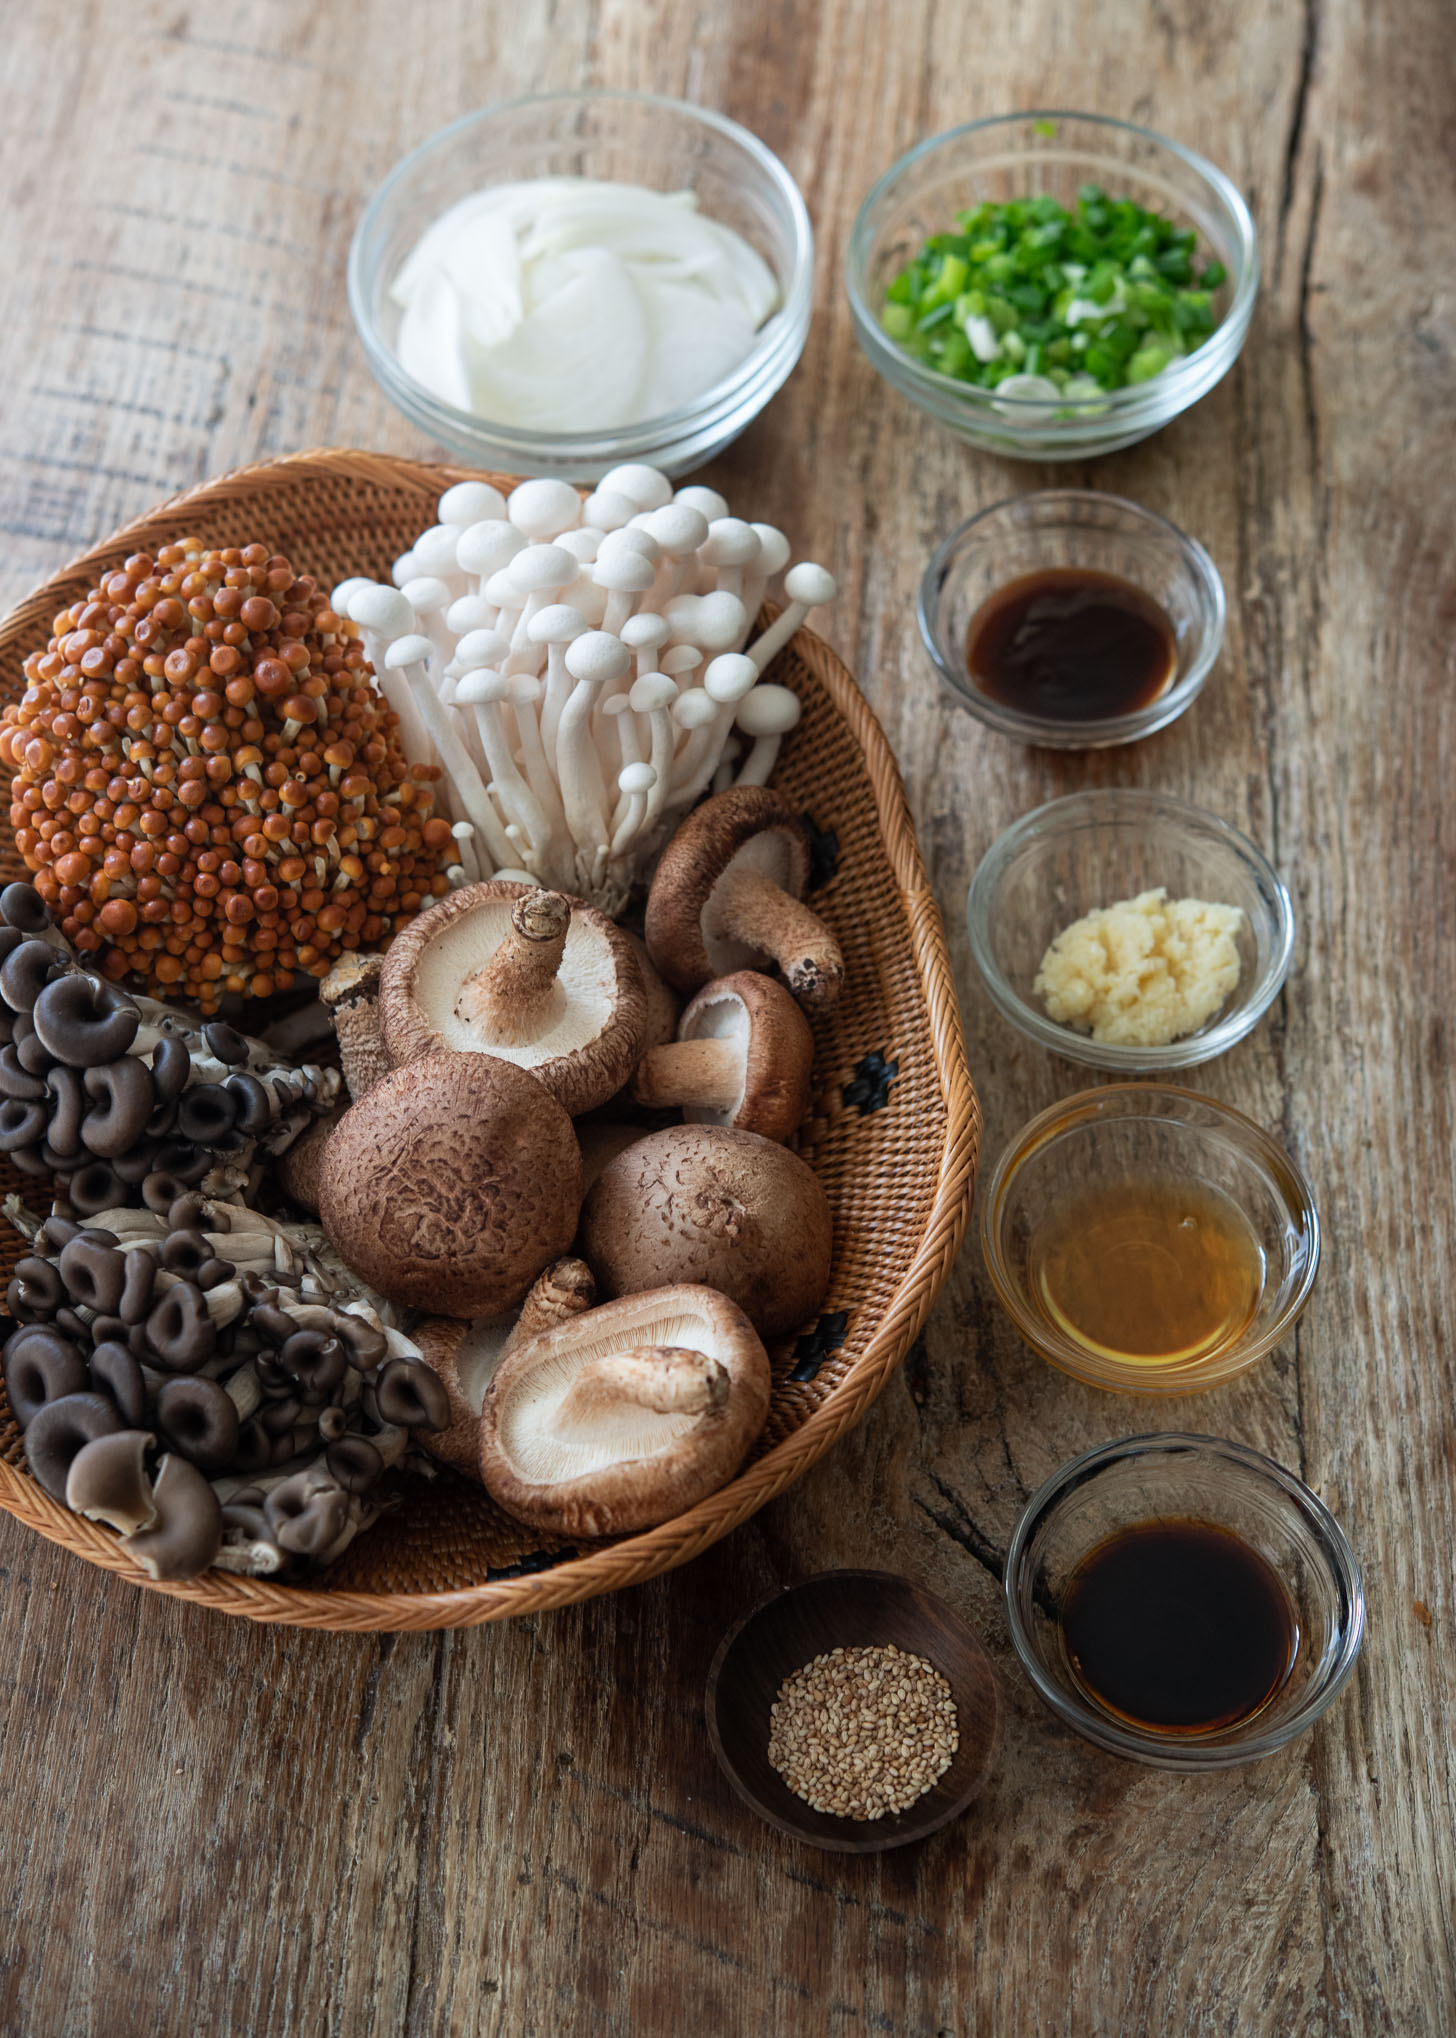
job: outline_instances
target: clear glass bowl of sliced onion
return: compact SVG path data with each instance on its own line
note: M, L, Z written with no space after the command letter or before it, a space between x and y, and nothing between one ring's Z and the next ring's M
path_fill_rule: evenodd
M705 464L740 434L786 380L804 348L811 312L813 239L804 199L784 164L749 132L721 115L659 96L615 92L563 92L507 102L467 115L429 138L394 168L371 200L354 235L348 262L349 303L373 373L396 406L434 440L486 468L592 482L621 463L644 462L676 475ZM600 234L582 219L592 207L601 215Z

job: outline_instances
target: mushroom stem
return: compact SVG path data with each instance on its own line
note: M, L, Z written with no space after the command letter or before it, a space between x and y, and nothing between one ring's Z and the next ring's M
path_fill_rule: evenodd
M345 1079L352 1100L357 1101L388 1073L390 1063L381 1035L378 1010L381 957L349 953L334 966L321 987L321 1000L332 1013Z
M645 1346L603 1355L581 1367L556 1411L560 1424L590 1423L625 1402L662 1414L701 1416L720 1410L729 1398L729 1374L718 1360L698 1350L683 1347Z
M809 1008L833 1002L843 976L843 955L822 921L808 908L759 871L740 866L726 871L712 893L712 914L718 932L774 959L795 996Z
M715 1037L669 1042L648 1051L630 1081L633 1100L649 1109L695 1106L718 1112L732 1111L741 1097L744 1079L744 1055L741 1045Z
M536 891L517 901L512 911L510 931L485 967L464 982L455 1008L458 1016L470 1023L484 1023L500 1044L514 1046L530 1043L550 1026L563 999L557 978L570 920L570 903L558 892Z
M564 1257L548 1265L538 1277L521 1306L520 1314L501 1350L502 1357L542 1331L583 1312L593 1306L596 1291L594 1278L585 1262L576 1257Z

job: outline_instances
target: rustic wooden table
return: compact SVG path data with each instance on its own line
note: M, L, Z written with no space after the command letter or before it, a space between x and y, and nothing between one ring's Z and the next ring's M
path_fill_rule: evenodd
M1456 776L1451 180L1456 66L1440 1L1123 0L1114 9L1039 0L999 13L918 0L464 2L37 0L4 10L0 239L0 592L8 602L125 518L199 477L320 441L424 451L371 383L344 302L345 249L364 197L396 157L444 120L493 97L593 80L689 96L746 121L798 175L819 233L818 307L806 357L787 389L721 466L728 491L834 565L845 594L827 622L897 747L951 933L991 1156L1025 1118L1082 1081L997 1021L971 976L960 926L968 878L994 833L1036 802L1085 784L1157 785L1217 808L1267 846L1293 889L1301 933L1290 987L1253 1039L1194 1079L1280 1133L1317 1185L1329 1244L1315 1299L1294 1340L1249 1378L1198 1403L1134 1404L1073 1386L1017 1344L969 1248L914 1355L858 1433L726 1545L653 1586L516 1626L392 1639L251 1629L114 1582L1 1518L0 2029L9 2034L735 2032L1444 2034L1456 2027L1456 1588L1456 1426L1449 1013L1456 1004L1449 786ZM1197 711L1139 749L1063 762L986 736L937 691L915 637L911 595L933 542L972 509L1050 477L968 453L882 389L856 350L841 284L844 237L869 180L914 139L975 115L1042 103L1140 118L1210 153L1250 195L1264 240L1265 290L1241 364L1201 407L1144 446L1072 475L1164 510L1209 545L1230 592L1229 641ZM1010 1658L997 1572L1027 1493L1068 1455L1129 1430L1189 1425L1248 1441L1302 1472L1340 1514L1367 1566L1370 1635L1354 1684L1315 1734L1259 1768L1185 1782L1106 1759L1051 1723ZM724 1623L772 1584L825 1565L870 1563L913 1573L975 1621L1003 1666L1010 1717L1000 1775L962 1823L907 1854L855 1861L802 1851L756 1823L718 1778L701 1723L702 1680Z

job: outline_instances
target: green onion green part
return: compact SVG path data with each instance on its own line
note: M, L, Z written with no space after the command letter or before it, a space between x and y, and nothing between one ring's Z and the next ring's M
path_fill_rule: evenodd
M957 231L932 235L888 286L881 312L881 328L909 355L942 374L990 390L1013 376L1035 375L1053 384L1070 405L1093 403L1101 393L1149 381L1202 344L1218 324L1213 295L1227 280L1223 263L1199 260L1196 232L1088 183L1071 211L1048 195L980 206L957 215Z

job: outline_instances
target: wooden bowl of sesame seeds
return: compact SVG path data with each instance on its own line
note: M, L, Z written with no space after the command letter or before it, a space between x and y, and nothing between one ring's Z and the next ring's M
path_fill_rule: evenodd
M865 1854L923 1839L963 1813L991 1775L1002 1737L1002 1698L992 1662L977 1634L944 1602L904 1577L876 1570L828 1571L773 1593L741 1619L719 1644L707 1681L705 1703L709 1737L720 1766L739 1797L760 1817L790 1837L827 1851Z

